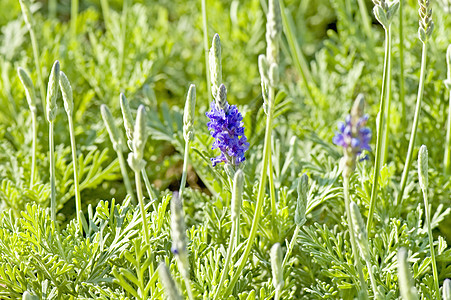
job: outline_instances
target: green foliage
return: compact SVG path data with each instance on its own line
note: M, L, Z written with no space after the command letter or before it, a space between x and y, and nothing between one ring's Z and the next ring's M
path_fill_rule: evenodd
M58 2L58 18L49 18L46 2L38 1L30 4L40 56L40 71L34 68L34 53L18 1L2 0L0 4L0 226L0 299L20 299L25 292L40 299L163 299L164 291L158 275L158 266L164 261L180 292L187 298L187 288L171 249L170 206L172 192L179 189L184 149L183 126L183 105L188 84L195 83L198 97L194 122L194 140L190 143L187 183L183 201L187 230L190 277L194 299L213 299L220 287L221 273L224 269L232 224L230 210L232 186L229 174L220 166L212 167L210 159L219 151L211 149L213 141L206 126L208 108L200 1L165 0L153 1L80 1L76 35L69 35L69 1ZM285 0L284 5L294 33L294 41L307 60L300 65L310 75L304 82L286 34L281 36L280 80L275 97L271 159L273 170L276 210L272 211L268 188L254 243L242 274L228 299L273 299L276 293L271 280L270 248L279 242L285 255L292 239L294 246L283 268L284 285L280 292L280 299L351 299L359 297L359 278L352 254L343 200L341 152L331 141L338 121L348 113L352 101L359 92L365 95L374 148L383 64L383 30L373 17L372 36L365 34L357 1L344 0L314 1ZM373 230L368 231L371 263L379 295L386 299L399 299L397 253L400 247L406 248L419 299L436 299L421 191L415 163L410 171L403 201L396 202L408 141L420 69L421 44L417 37L417 1L404 1L404 67L407 120L401 114L398 17L392 22L392 95L387 164L380 171ZM228 89L228 101L241 111L250 149L246 154L239 237L233 250L224 285L228 286L242 260L255 213L262 163L266 119L257 64L259 54L265 52L266 1L208 0L208 40L217 32L221 35L223 80ZM448 93L442 82L446 77L445 51L450 41L451 15L434 1L433 5L435 29L430 38L423 104L416 145L426 144L429 151L429 197L431 204L431 220L440 286L451 275L451 177L442 172ZM147 110L146 129L149 138L144 148L145 170L157 195L156 199L145 198L150 244L144 240L141 210L127 196L117 159L100 115L100 104L107 104L124 137L118 98L120 91L127 96L134 119L138 105L144 104ZM38 72L42 73L46 86L51 65L56 58L70 79L74 94L74 119L83 216L81 233L75 216L73 167L67 120L60 97L55 123L55 136L57 223L51 222L48 147L48 133L43 100L39 96ZM374 153L366 152L368 160L359 162L350 180L350 199L358 204L363 220L367 219L372 184ZM36 152L37 178L30 187L32 148L31 118L23 87L15 70L20 66L28 71L36 88L38 140ZM309 178L305 225L301 228L296 228L295 217L298 181L304 172ZM365 266L363 275L370 276Z

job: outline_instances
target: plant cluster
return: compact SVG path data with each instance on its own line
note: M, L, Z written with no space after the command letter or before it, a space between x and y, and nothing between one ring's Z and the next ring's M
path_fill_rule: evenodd
M449 33L451 15L445 4L426 0L374 0L371 10L363 0L300 1L296 0L242 1L129 1L71 1L70 10L65 3L4 0L0 6L13 12L0 20L0 104L0 289L0 299L441 299L451 300L451 49Z

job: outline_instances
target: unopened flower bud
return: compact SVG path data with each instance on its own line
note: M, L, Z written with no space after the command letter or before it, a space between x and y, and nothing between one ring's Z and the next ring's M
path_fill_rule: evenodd
M184 124L183 128L185 141L192 141L194 138L194 120L195 116L196 94L196 89L194 84L191 84L189 88L185 105L184 114L183 118Z
M120 93L120 105L122 113L124 125L126 131L126 135L128 140L131 141L133 140L134 128L134 122L129 103L127 99L123 93ZM129 149L132 150L133 152L133 149Z
M46 109L47 113L47 119L49 122L53 122L55 120L57 111L57 103L59 80L60 68L59 61L55 61L50 74L49 79L47 91Z
M242 169L238 169L235 174L233 182L233 187L231 205L231 216L232 222L234 222L239 219L241 207L243 190L244 179L244 175Z
M122 144L118 129L115 124L114 119L108 107L104 104L102 104L100 110L101 110L101 114L108 132L110 137L110 139L113 145L113 149L116 151L122 151Z
M174 193L171 202L171 227L172 247L172 251L177 258L178 264L180 271L185 278L189 277L189 265L187 249L186 225L185 222L183 208L181 200L177 193Z
M224 84L221 84L219 87L217 97L215 98L216 102L216 106L218 110L219 109L223 110L227 112L227 108L228 104L227 99L227 90Z
M370 248L369 250L367 231L359 209L357 205L354 201L351 201L350 207L351 213L352 222L354 226L355 230L355 235L360 249L363 257L366 261L371 261Z
M442 289L443 291L443 300L451 300L451 280L449 279L445 279L443 285Z
M29 6L30 4L28 0L19 0L20 5L23 13L24 20L28 28L28 30L31 30L32 28L33 20L31 12Z
M305 213L306 215L306 210L308 199L308 192L309 188L308 183L308 178L307 174L303 173L298 183L297 190L298 195L297 200L295 214L295 222L296 226L301 226L306 222Z
M427 190L428 186L428 154L427 147L423 144L420 148L418 155L418 170L419 182L420 186L423 191Z
M221 53L221 47L220 38L218 34L216 33L213 38L212 45L210 49L209 55L209 59L210 75L212 87L211 91L213 96L216 97L218 92L219 87L222 82L222 76Z
M272 272L273 276L273 285L275 289L282 289L284 285L283 270L283 255L280 243L277 243L272 246L270 254Z
M137 172L143 169L145 165L145 161L143 160L144 152L144 148L147 140L146 125L146 111L144 105L139 105L134 129L133 140L133 152L129 154L128 158L128 162L131 168L136 172Z
M37 110L36 105L36 97L33 83L29 75L26 71L26 70L20 67L18 67L17 71L20 79L25 89L27 101L30 109L35 114Z
M278 39L281 33L282 29L281 16L280 12L280 8L278 0L269 0L266 29L266 35L267 49L266 56L269 64L276 63L277 65L279 50L279 43Z
M71 86L69 81L67 77L64 72L60 71L60 76L59 83L62 94L63 101L64 105L67 115L72 115L73 111L74 104L73 101L73 95Z
M279 73L278 66L276 63L272 63L270 66L269 71L269 84L273 87L274 87L278 84L279 80Z
M414 282L407 259L407 252L405 248L399 248L397 257L398 261L398 277L400 293L403 300L419 300L418 294L414 285Z
M170 272L165 263L161 262L158 269L159 271L159 276L162 284L164 288L165 294L168 300L181 300L182 298L170 273Z

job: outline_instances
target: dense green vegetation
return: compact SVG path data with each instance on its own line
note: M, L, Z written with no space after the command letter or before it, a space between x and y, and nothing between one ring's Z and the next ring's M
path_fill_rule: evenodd
M451 120L451 69L450 2L442 1L323 0L247 1L113 0L59 1L1 0L0 11L0 299L164 299L247 299L451 299L451 273ZM225 162L213 166L211 159L221 154L211 134L221 131L242 140L245 162L239 163L240 154L225 153ZM360 130L366 126L371 130L370 151L365 149ZM219 115L233 123L233 130L222 130ZM349 131L336 125L346 119ZM342 144L333 137L343 133Z

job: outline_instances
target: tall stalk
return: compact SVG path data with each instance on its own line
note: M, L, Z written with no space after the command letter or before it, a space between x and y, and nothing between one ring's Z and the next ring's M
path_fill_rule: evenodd
M46 112L46 116L49 123L49 146L50 176L51 193L50 197L51 203L51 217L52 221L56 224L56 191L55 166L54 143L54 123L58 109L56 101L58 96L58 91L60 71L60 66L58 61L55 61L50 74L49 79L47 91Z
M446 57L447 65L447 79L445 80L445 84L449 92L449 105L448 109L447 130L445 147L444 158L444 173L446 174L450 174L451 172L451 45L449 45L447 51Z
M236 234L238 234L237 230L237 226L239 225L240 212L242 199L243 190L244 176L243 172L239 169L235 174L233 181L232 195L231 206L231 216L232 226L230 234L229 243L227 251L224 266L221 275L217 290L215 294L214 299L219 299L220 293L228 273L228 269L231 262L233 249L238 245L235 244Z
M385 54L382 80L381 95L378 118L376 149L375 160L373 174L373 183L371 193L370 201L367 224L367 230L369 234L371 231L377 193L379 175L381 166L382 145L383 127L385 118L384 117L386 85L386 81L388 70L388 58L390 46L389 41L390 43L388 32L389 31L385 30Z
M22 67L18 67L17 71L20 79L24 87L26 94L27 100L31 114L32 120L32 133L33 137L32 144L32 158L30 180L30 188L33 188L36 178L36 162L37 140L37 131L38 129L37 116L36 97L33 83L28 73Z
M40 92L41 100L41 104L44 112L45 111L46 105L45 87L42 76L42 71L40 65L40 61L39 50L38 45L33 26L34 22L31 12L29 8L29 2L26 0L19 0L24 19L28 29L30 36L33 51L33 55L38 82Z
M202 11L203 33L203 41L204 47L205 63L206 77L208 96L209 103L213 102L212 101L211 81L210 78L209 56L208 37L208 26L206 6L206 0L201 0Z
M401 111L402 113L401 124L406 125L407 119L406 114L405 93L404 60L404 40L403 21L404 23L403 16L403 0L399 0L399 69L400 73L399 84L399 97L401 104Z
M184 161L181 181L179 193L180 196L183 200L183 193L185 188L186 182L188 165L189 161L189 148L190 142L194 140L194 119L195 115L196 93L196 89L193 83L189 88L185 105L184 112L184 125L183 130L185 142Z
M127 22L128 12L130 5L130 0L124 0L123 3L122 13L121 18L121 31L120 48L118 49L119 53L119 78L122 78L124 68L125 46L126 40Z
M388 59L387 66L386 91L386 104L385 113L386 119L384 123L384 135L382 143L384 147L383 154L380 167L386 164L388 153L389 138L390 126L391 102L391 48L392 34L391 25L388 28Z
M429 243L431 255L431 262L433 273L435 293L437 298L438 298L440 294L439 287L439 282L435 254L433 238L431 224L430 205L428 199L428 154L427 147L423 144L420 148L418 155L418 170L419 182L423 195L424 202L425 208L426 222L428 233Z
M354 257L354 263L356 267L359 277L361 291L365 292L364 293L364 298L368 300L368 291L366 282L363 274L363 270L360 258L359 250L356 243L354 225L352 221L351 214L349 194L349 177L344 174L343 179L344 196L345 204L346 216L347 220L350 238L352 250Z
M417 130L419 122L420 114L424 88L424 79L426 67L427 49L427 44L423 42L422 53L421 66L419 86L418 92L413 123L410 138L407 154L403 171L401 180L401 184L399 194L398 194L396 203L399 205L402 201L403 196L407 180L410 167L411 166Z
M400 191L399 192L396 203L399 205L402 201L403 196L411 163L415 142L416 134L418 126L424 89L424 80L426 67L427 49L427 42L433 30L434 26L432 19L432 11L429 0L419 0L420 9L419 10L419 16L420 18L418 35L422 43L422 49L421 68L417 98L414 119L405 163L402 175Z
M121 172L127 192L130 196L133 203L136 204L136 200L134 196L132 188L129 177L128 178L127 168L125 160L123 156L123 152L124 146L117 127L114 122L114 119L109 109L106 105L102 104L101 107L101 114L110 137L113 147L117 154L120 166Z

